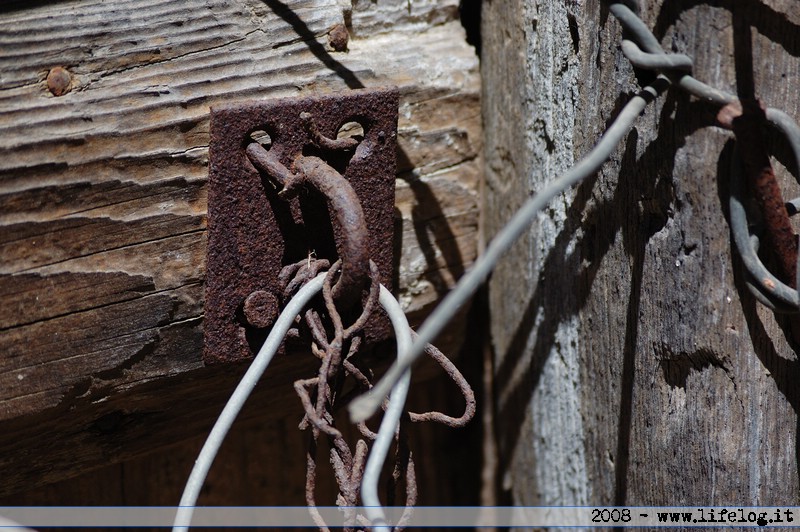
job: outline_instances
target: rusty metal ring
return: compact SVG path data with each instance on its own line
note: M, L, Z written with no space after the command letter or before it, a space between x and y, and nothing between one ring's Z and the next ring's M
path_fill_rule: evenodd
M285 167L272 152L265 149L259 144L254 142L247 146L246 153L254 167L270 176L284 187L277 195L285 199L292 197L305 184L310 184L325 197L332 221L339 229L337 233L342 240L336 244L338 256L344 263L339 281L334 288L334 299L344 306L351 306L356 303L369 276L369 234L360 200L349 181L320 157L300 155L294 160L291 171Z
M751 232L743 202L744 192L744 180L741 169L742 163L736 152L731 166L729 207L731 230L735 247L742 260L748 276L746 284L757 300L774 311L782 313L800 313L800 298L798 291L776 278L766 267L757 255L760 242L758 235ZM766 111L768 121L786 137L792 150L796 163L800 168L800 128L784 113L771 108ZM800 253L798 253L798 278L795 285L800 287Z
M297 173L295 178L291 179L281 193L285 196L290 195L303 183L308 183L318 190L326 199L333 223L338 227L341 243L337 242L337 253L343 264L339 280L333 288L333 298L343 306L352 306L359 300L362 288L369 278L369 235L360 201L349 181L323 160L313 156L300 156L295 161L293 166Z

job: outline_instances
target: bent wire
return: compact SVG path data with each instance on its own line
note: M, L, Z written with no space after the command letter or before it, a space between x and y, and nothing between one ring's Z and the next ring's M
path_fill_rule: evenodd
M173 526L173 532L186 532L189 527L196 502L205 479L223 441L239 412L274 356L297 315L301 312L311 298L320 291L327 273L322 273L301 288L289 302L275 323L272 330L218 418L199 454L183 492ZM410 380L410 370L392 392L392 396L366 467L362 485L367 494L362 496L366 509L367 517L375 523L385 523L385 516L377 496L378 478L402 412ZM381 285L379 300L391 321L397 338L399 358L407 354L411 346L410 328L400 305L387 289Z
M188 530L197 498L215 457L233 422L274 356L297 315L301 312L310 299L321 290L326 274L321 273L301 288L289 302L275 323L272 330L240 382L235 389L211 431L197 458L183 492L173 527L173 532L184 532Z
M432 343L443 328L486 279L500 258L523 233L532 222L536 214L551 200L560 193L596 172L611 155L646 105L666 89L669 84L667 79L659 77L629 101L592 150L572 168L547 185L543 190L528 200L493 239L482 256L477 259L472 269L461 278L454 289L446 296L421 326L418 332L418 338L413 344L409 355L402 360L394 363L380 381L368 392L355 399L349 406L351 421L360 422L372 416L377 410L386 396L411 365L423 352L425 345Z
M379 478L389 448L396 432L404 407L410 383L411 373L409 368L393 388L390 397L389 404L381 422L379 430L367 461L361 487L361 497L365 512L367 517L376 528L387 526L385 514L379 500L377 491ZM412 343L411 331L405 315L399 303L387 289L381 285L379 299L381 305L391 320L394 329L397 342L398 361L403 361L409 354Z

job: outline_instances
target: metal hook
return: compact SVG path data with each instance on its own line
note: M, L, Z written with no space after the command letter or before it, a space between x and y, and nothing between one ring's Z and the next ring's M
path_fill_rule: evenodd
M362 289L369 278L369 259L368 232L363 211L359 199L350 183L336 170L318 157L301 155L296 158L293 165L294 173L279 161L276 156L257 143L250 143L245 151L252 164L260 171L266 173L284 187L279 193L280 197L288 199L294 196L302 185L309 184L318 190L326 199L333 223L339 228L342 239L341 244L337 243L337 253L342 261L341 276L333 288L333 297L337 302L345 307L353 306L360 298Z

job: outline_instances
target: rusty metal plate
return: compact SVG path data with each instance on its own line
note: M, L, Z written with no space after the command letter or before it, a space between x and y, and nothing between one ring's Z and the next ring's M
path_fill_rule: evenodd
M242 103L211 108L207 272L205 294L204 361L208 364L245 360L255 355L269 332L268 323L253 326L244 314L262 311L281 300L278 276L282 268L312 255L319 259L335 260L342 235L335 234L324 198L312 188L289 201L279 196L275 182L257 171L245 153L253 132L265 131L271 139L268 151L289 169L298 156L318 156L348 180L359 198L368 227L370 256L378 267L381 282L391 290L393 275L393 224L398 106L397 89L367 89L325 96ZM310 113L320 134L335 139L342 125L354 122L363 127L363 139L350 154L322 152L314 145L300 113ZM385 318L371 322L364 333L369 344L389 336Z

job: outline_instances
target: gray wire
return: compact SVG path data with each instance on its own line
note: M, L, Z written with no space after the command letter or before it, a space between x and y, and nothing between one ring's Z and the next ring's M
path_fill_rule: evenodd
M642 49L647 53L644 62L638 62L640 66L647 67L655 61L652 56L660 56L669 57L674 54L665 54L658 40L643 21L628 6L615 1L610 7L611 12L619 21L623 28L633 36L638 41L638 45L634 43L626 44L623 39L623 52L634 65L642 58L637 52L642 53ZM726 105L738 99L733 95L712 87L683 72L665 72L675 84L684 90L700 98L718 105ZM680 54L675 54L675 64L671 66L666 65L673 60L665 59L660 65L652 68L684 70L688 65L683 63L688 56ZM633 56L627 55L632 52ZM635 48L630 46L634 44Z
M408 357L394 363L380 381L368 392L355 399L349 406L351 421L360 422L372 416L380 406L383 400L409 367L419 358L428 343L432 343L447 323L471 297L492 271L499 259L526 230L537 213L553 198L568 188L596 172L611 155L646 105L657 97L669 84L667 79L660 77L628 102L597 144L585 157L569 170L547 185L544 190L529 199L495 237L470 271L461 278L455 287L442 301L420 327L418 339L414 342Z
M0 516L0 529L4 532L34 532L34 529L24 527L18 523L10 520L10 519Z
M649 53L643 51L632 41L624 39L621 46L624 54L629 61L635 66L646 69L655 70L682 70L691 71L693 64L693 60L686 55L682 54Z
M392 390L388 407L384 414L379 431L367 461L361 487L361 496L366 515L373 525L373 529L387 525L386 518L378 497L378 487L379 477L390 446L397 429L404 407L411 379L411 373L409 368ZM411 331L406 317L400 305L391 293L381 285L379 301L391 320L394 329L397 342L398 361L403 361L408 356L412 343Z
M183 492L173 526L173 532L186 532L190 525L194 507L207 474L228 431L255 386L260 379L282 342L295 317L301 312L311 298L321 290L326 274L321 273L301 288L289 302L275 323L272 330L250 366L228 401L211 431L196 460Z
M732 104L738 99L734 95L714 88L681 71L691 68L692 60L683 54L666 54L655 37L630 7L638 11L638 2L628 0L628 7L620 2L612 2L610 9L628 34L636 40L638 44L626 38L622 42L622 51L635 66L660 71L667 76L682 89L697 97L721 106ZM732 169L730 222L735 244L748 273L747 286L758 300L776 312L798 313L798 294L796 289L777 280L760 261L757 252L758 238L750 233L746 212L739 199L740 194L734 193L734 184L741 180L740 169L741 162L737 162ZM785 135L791 146L796 161L800 166L800 128L789 115L777 109L766 108L766 116L770 123ZM797 255L798 266L795 287L800 286L800 254Z

